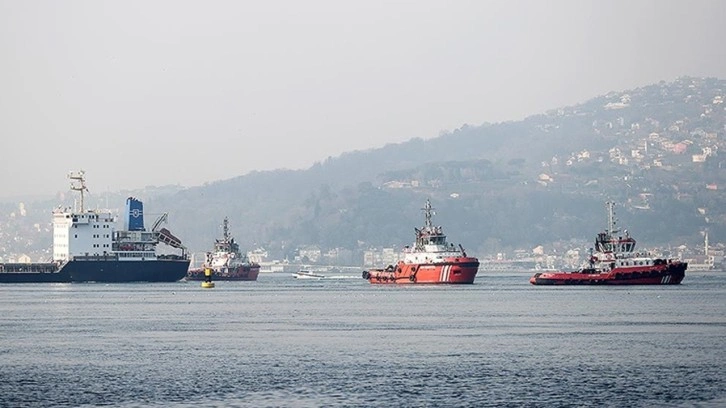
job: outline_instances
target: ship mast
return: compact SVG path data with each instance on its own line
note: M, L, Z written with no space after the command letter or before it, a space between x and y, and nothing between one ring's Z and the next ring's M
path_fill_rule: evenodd
M68 176L71 181L70 189L76 191L80 191L80 213L83 213L84 209L84 191L89 192L85 184L85 172L82 170L77 172L70 172Z
M432 221L433 209L431 206L430 201L431 200L427 199L426 204L424 208L422 208L425 214L425 229L426 227L429 231L433 228L432 225Z
M229 234L228 223L228 219L229 218L225 217L223 223L223 237L225 242L229 242Z
M705 229L704 234L704 254L707 258L709 255L709 246L708 229Z
M612 237L619 231L616 227L616 221L614 209L614 202L608 201L607 200L606 205L608 212L608 221L607 234Z

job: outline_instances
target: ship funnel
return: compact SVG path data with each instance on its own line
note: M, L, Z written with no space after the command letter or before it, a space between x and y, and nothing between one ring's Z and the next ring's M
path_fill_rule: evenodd
M143 217L143 203L139 200L133 197L128 197L126 203L126 211L124 219L124 224L125 230L130 231L145 231Z

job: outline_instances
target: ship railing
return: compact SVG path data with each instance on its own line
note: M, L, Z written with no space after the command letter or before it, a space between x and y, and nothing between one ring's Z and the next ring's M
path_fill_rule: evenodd
M157 255L157 259L164 260L187 260L189 256L183 255L169 254L166 254L162 255Z
M73 261L113 261L118 260L118 255L114 254L95 254L91 255L79 255L73 256Z
M0 271L7 273L51 273L55 272L59 270L59 264L54 262L50 262L46 263L7 263L0 265Z

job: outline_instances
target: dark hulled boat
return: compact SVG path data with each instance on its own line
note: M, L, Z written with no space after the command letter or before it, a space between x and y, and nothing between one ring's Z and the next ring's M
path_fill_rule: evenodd
M149 232L145 229L143 219L143 203L132 197L127 198L124 230L116 230L116 218L110 210L85 210L83 206L86 187L83 171L68 175L75 184L70 189L80 192L80 210L59 209L53 212L53 261L49 263L23 264L0 264L0 283L71 282L176 282L185 276L189 263L186 251L180 240L164 228L159 228L161 223L167 219L167 214L162 214ZM156 248L160 242L180 250L181 254L157 255Z
M0 264L0 283L32 283L36 282L53 283L61 283L70 282L70 277L67 270L62 270L60 264L52 262L50 263L8 263Z
M250 261L246 254L241 252L239 245L229 233L228 218L225 217L223 224L223 235L221 239L216 239L214 246L213 251L207 252L205 261L201 268L190 268L186 275L186 280L206 280L204 271L207 267L212 270L211 280L234 281L256 281L259 274L260 265Z
M635 252L636 242L625 229L624 235L618 235L619 231L615 225L614 204L607 201L608 219L608 228L596 236L594 251L588 259L587 266L577 271L571 272L542 272L534 274L530 279L530 283L537 285L640 285L663 284L680 284L684 278L688 263L675 259L652 258L648 253Z

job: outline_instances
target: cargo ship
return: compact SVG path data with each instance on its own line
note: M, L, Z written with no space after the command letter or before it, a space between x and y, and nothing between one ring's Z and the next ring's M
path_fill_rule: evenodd
M667 284L680 284L684 278L688 264L677 259L655 258L646 253L635 252L636 242L625 229L622 235L616 225L613 201L606 203L608 219L607 229L596 236L595 243L585 267L573 272L545 272L535 273L530 279L530 283L537 285L644 285Z
M402 258L394 265L390 265L384 269L373 269L362 272L362 277L375 284L472 284L478 271L479 263L477 258L468 256L460 243L457 247L448 242L441 226L432 226L433 209L428 198L423 209L425 221L423 228L415 228L415 240L413 247L405 246Z
M204 272L205 268L210 268L212 272L211 280L230 281L253 281L257 280L260 268L260 265L254 262L250 262L245 252L241 254L239 245L229 233L228 218L225 217L223 223L223 235L221 239L216 239L214 246L213 251L207 253L202 267L198 268L190 268L186 275L186 280L204 280L205 276Z
M123 230L116 230L116 218L110 210L85 210L84 205L84 193L88 191L85 182L84 171L70 173L71 189L80 193L80 208L68 209L56 209L53 213L53 258L52 262L24 264L12 263L0 264L0 283L72 282L173 282L181 280L186 274L190 262L181 241L165 228L159 228L168 218L166 212L158 218L151 229L147 231L144 226L143 202L133 197L127 198ZM178 254L157 254L156 249L159 242L179 250Z

